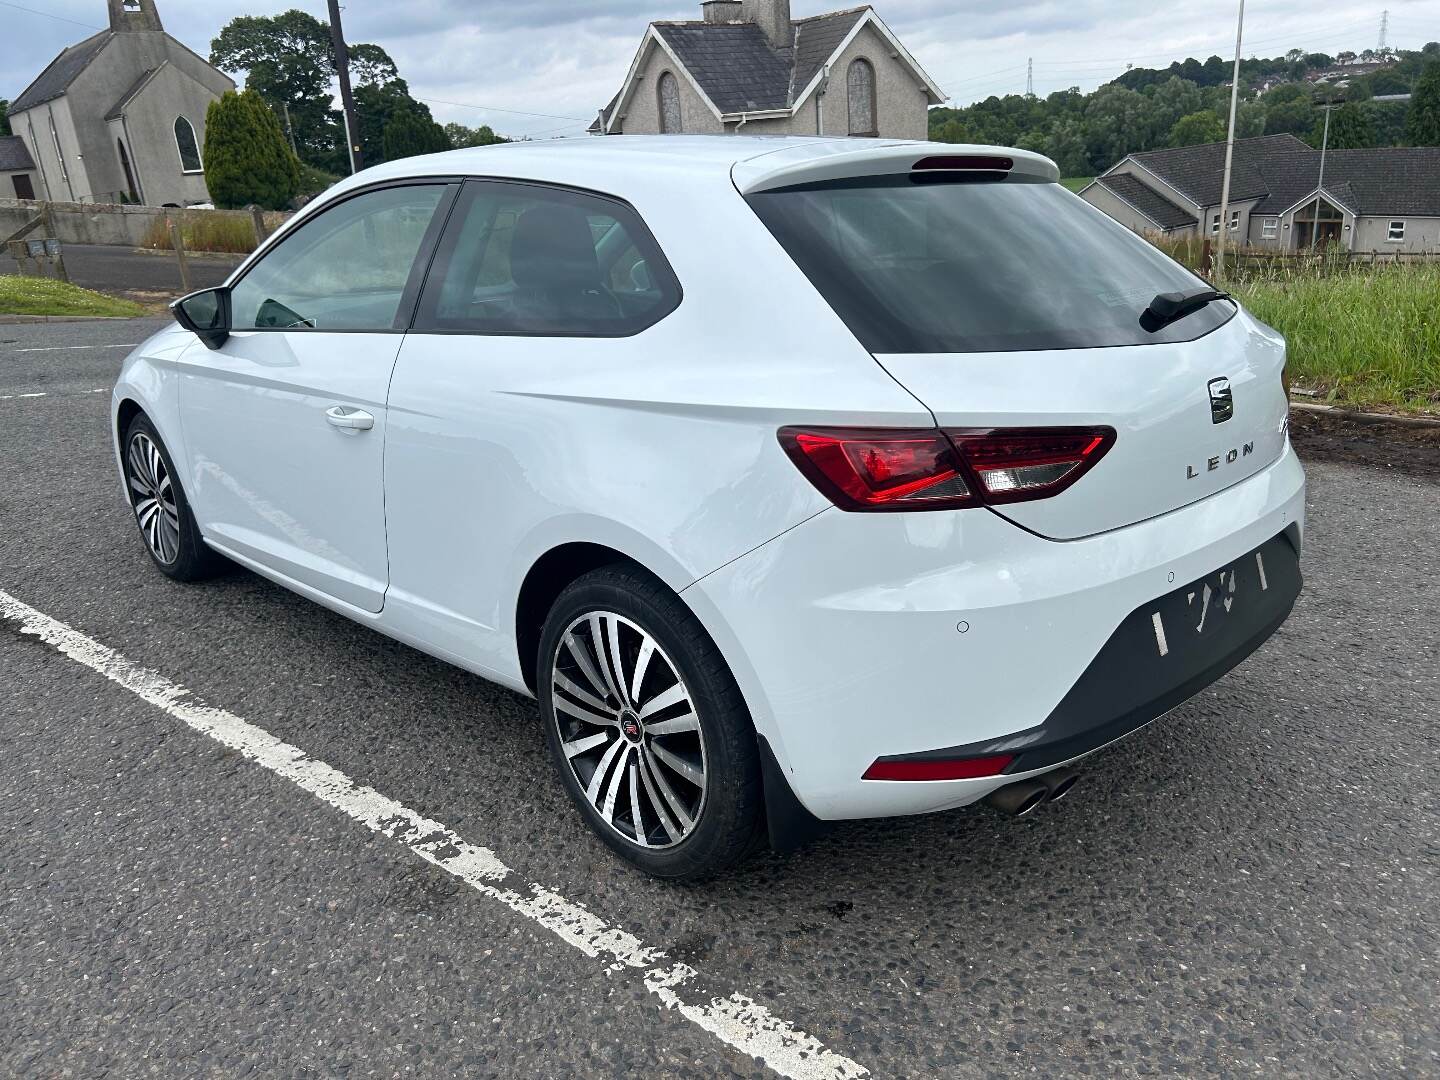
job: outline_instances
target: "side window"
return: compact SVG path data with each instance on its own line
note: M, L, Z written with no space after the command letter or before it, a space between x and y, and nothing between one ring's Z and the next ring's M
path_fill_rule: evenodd
M658 107L661 134L683 132L683 114L678 82L673 73L667 71L661 75L657 85Z
M849 120L849 134L855 136L874 137L878 135L876 114L877 109L875 69L867 59L855 59L848 68L847 81Z
M634 210L624 203L597 195L521 183L468 181L448 226L423 294L415 329L486 334L619 337L636 334L668 315L680 303L681 289L657 244Z
M444 184L393 187L369 192L343 201L301 224L260 260L232 289L232 325L236 330L257 329L377 331L394 329L427 232L446 189Z

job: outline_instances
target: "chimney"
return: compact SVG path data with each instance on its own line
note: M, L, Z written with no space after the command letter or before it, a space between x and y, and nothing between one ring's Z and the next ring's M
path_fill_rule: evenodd
M701 5L705 24L720 24L737 23L742 20L742 0L707 0Z
M792 49L794 34L789 0L742 0L742 17L744 21L757 23L774 49Z
M154 0L108 0L110 27L113 32L118 33L127 32L162 31L163 27Z

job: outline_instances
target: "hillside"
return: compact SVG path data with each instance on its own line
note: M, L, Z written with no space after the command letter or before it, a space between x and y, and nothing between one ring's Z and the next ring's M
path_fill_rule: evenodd
M1190 58L1161 69L1133 68L1088 95L1074 88L1041 98L1016 95L993 97L961 109L937 108L930 112L930 137L943 141L1011 145L1044 153L1056 161L1064 176L1089 176L1102 172L1131 152L1217 141L1225 137L1232 65L1216 55L1204 61ZM1320 145L1321 102L1341 103L1332 117L1330 146L1341 148L1404 145L1410 103L1374 99L1411 93L1427 66L1440 67L1440 43L1432 42L1419 51L1328 55L1294 50L1277 58L1241 60L1242 98L1237 116L1237 137L1290 133Z

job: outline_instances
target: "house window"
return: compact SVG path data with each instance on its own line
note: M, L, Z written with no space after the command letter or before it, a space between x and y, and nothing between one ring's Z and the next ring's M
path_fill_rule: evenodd
M1219 213L1212 215L1210 230L1211 235L1218 235L1220 228L1220 216Z
M1387 237L1388 241L1395 242L1402 242L1405 238L1406 222L1403 220L1393 220L1389 222Z
M63 180L69 182L68 170L66 165L57 130L52 113L48 115L50 131L57 159Z
M858 59L852 62L848 70L848 90L849 134L853 136L878 137L877 117L876 80L874 67L868 60Z
M668 71L660 76L657 88L660 133L678 133L683 131L683 116L678 81L674 74Z
M1277 239L1279 223L1277 218L1264 218L1262 224L1262 239Z
M186 173L201 173L203 169L197 138L193 127L185 117L181 116L175 120L174 130L182 171Z
M1240 227L1241 215L1241 211L1232 211L1229 226L1229 230L1233 232L1238 231Z
M138 202L139 200L133 171L128 153L123 141L117 139L117 147L126 186L125 194L131 202Z

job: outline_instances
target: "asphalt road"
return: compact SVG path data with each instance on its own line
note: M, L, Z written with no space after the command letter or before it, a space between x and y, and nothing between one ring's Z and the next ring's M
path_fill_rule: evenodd
M168 300L183 294L178 263L173 254L143 253L127 247L83 245L66 245L64 249L65 264L72 283L93 290L127 296L141 300ZM189 262L192 290L214 287L223 283L241 260L240 256L204 256L190 255Z
M1254 658L1179 712L1091 761L1074 796L1016 823L981 808L916 820L849 825L789 859L766 855L728 879L695 888L662 885L619 866L584 828L551 775L532 703L372 634L244 572L204 586L175 586L153 572L121 500L107 441L107 393L124 349L88 347L140 341L141 324L0 326L0 590L140 665L116 676L118 661L73 644L66 653L0 620L0 1076L688 1077L773 1075L737 1049L745 1039L666 1007L634 969L588 953L545 920L574 904L697 970L706 995L742 995L877 1077L1416 1076L1440 1074L1440 637L1440 487L1434 479L1324 459L1313 466L1307 591L1290 624ZM517 905L472 887L282 776L186 726L186 700L226 710L485 848L543 892Z

